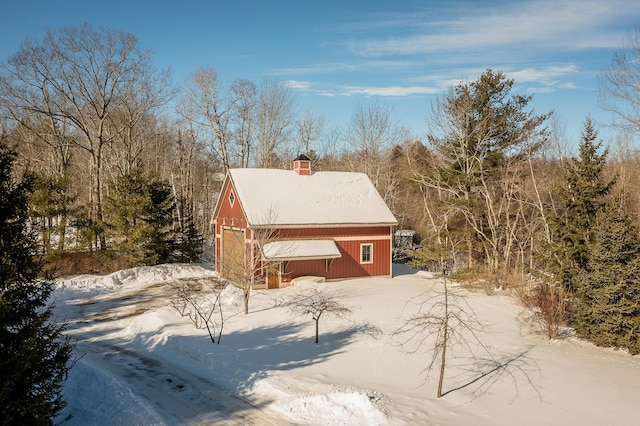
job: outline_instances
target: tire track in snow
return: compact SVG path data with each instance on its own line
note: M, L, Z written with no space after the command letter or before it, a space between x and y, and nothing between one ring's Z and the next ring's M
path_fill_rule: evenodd
M290 424L269 408L259 406L218 386L214 383L172 363L141 348L132 347L127 339L108 334L113 331L112 324L117 324L124 318L138 315L168 304L167 283L151 283L134 289L124 289L91 297L77 299L66 305L66 314L71 316L68 330L76 342L75 353L86 363L111 375L134 395L154 409L167 425L183 424L196 425L285 425Z
M94 341L90 343L79 343L76 350L85 354L84 358L91 364L99 366L118 379L128 387L134 395L148 403L163 418L167 425L177 424L210 425L236 425L240 424L255 425L282 425L288 423L275 414L254 405L242 398L220 388L208 380L194 375L186 370L166 365L163 361L151 357L146 353L142 354L116 345Z

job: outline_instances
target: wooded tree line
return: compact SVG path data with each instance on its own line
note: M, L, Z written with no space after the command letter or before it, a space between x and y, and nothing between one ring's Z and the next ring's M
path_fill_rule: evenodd
M601 73L601 106L619 116L620 137L605 149L590 118L585 116L581 140L568 141L552 112L536 112L529 106L533 95L513 93L514 82L501 72L488 69L474 81L460 83L436 100L426 114L427 137L420 142L392 117L392 109L379 101L361 101L343 128L327 128L323 118L298 109L294 95L284 83L267 79L257 84L244 79L224 80L213 67L196 71L181 88L175 88L167 72L154 68L152 52L140 47L134 35L108 29L95 30L87 25L48 31L42 40L26 40L15 54L0 65L0 99L2 136L17 150L19 167L33 176L35 187L30 199L31 224L39 231L42 254L73 250L116 250L128 254L131 265L200 258L202 242L211 240L209 221L224 174L229 167L289 168L295 155L306 152L314 161L314 170L342 170L362 172L369 176L403 227L418 230L423 248L414 253L414 262L442 270L465 269L481 270L497 286L509 287L516 277L537 277L568 292L575 303L590 303L580 290L598 268L595 247L617 232L615 226L628 226L635 239L640 216L640 158L633 144L640 123L640 96L634 82L639 77L640 33L637 28L614 54L610 68ZM577 155L567 148L576 142L581 146ZM607 228L612 235L601 235Z
M173 86L168 73L152 66L152 51L141 48L135 35L108 29L97 30L86 25L47 31L42 40L26 39L17 52L0 65L0 100L2 133L9 144L18 151L18 167L34 176L35 187L30 203L31 224L39 230L42 253L48 254L80 249L98 251L118 249L129 253L132 264L197 258L200 239L209 240L209 221L224 174L229 167L290 167L291 160L300 153L306 152L318 160L317 168L365 170L381 188L389 177L383 175L382 164L389 147L405 139L406 131L390 121L391 109L379 103L362 104L354 114L353 123L348 129L332 132L326 155L320 155L319 142L324 133L324 119L298 110L292 92L282 82L266 79L258 85L242 78L225 83L212 68L197 70L179 90ZM356 155L346 155L336 147L346 141Z

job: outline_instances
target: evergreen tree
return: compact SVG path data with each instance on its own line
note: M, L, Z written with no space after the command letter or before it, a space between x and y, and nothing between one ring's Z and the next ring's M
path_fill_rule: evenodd
M597 226L598 215L607 204L607 196L616 180L607 181L604 175L608 150L598 153L602 144L596 141L597 133L590 118L586 119L579 147L579 156L569 160L563 168L565 185L557 190L558 199L565 203L559 215L549 218L553 236L553 242L546 250L547 267L556 282L572 295L580 287L579 278L581 273L588 270L590 247L593 241L593 234Z
M184 202L179 202L177 208L180 209L179 222L179 228L176 235L175 248L175 252L176 260L180 262L197 262L202 258L204 239L197 229L192 211Z
M524 150L535 151L545 136L544 123L548 115L537 115L530 107L531 95L512 94L513 82L502 73L487 69L476 81L460 83L435 105L430 124L431 129L428 140L442 161L430 164L424 180L447 198L445 208L449 210L445 215L449 218L448 228L453 230L453 225L464 232L467 246L467 261L470 268L476 261L483 261L493 268L498 268L499 247L503 245L504 227L493 226L490 221L499 222L505 218L491 217L498 210L492 206L504 195L506 170L516 170L506 165L522 156ZM511 214L504 210L504 215Z
M592 341L598 346L625 348L633 355L640 353L640 241L637 228L633 226L631 219L619 209L615 209L604 216L594 235L594 242L591 248L588 272L583 272L580 278L582 283L576 294L574 305L574 326L577 334Z
M53 289L52 281L39 279L40 265L34 257L36 246L35 238L27 229L27 208L30 183L25 180L17 183L11 178L15 153L11 151L0 141L0 256L2 260L0 267L0 372L0 423L25 425L50 424L52 419L65 405L62 395L62 385L69 368L68 364L73 346L62 334L65 325L56 323L52 319L52 308L47 301Z
M44 253L48 254L52 252L52 236L57 235L57 250L63 250L65 242L66 220L70 212L70 205L74 199L69 193L69 185L68 178L64 177L48 176L44 174L33 174L33 189L29 197L29 216L31 221L31 225L37 228L42 241L42 248Z
M142 247L144 251L144 263L152 265L170 262L175 260L174 253L176 246L175 232L173 228L176 205L173 201L170 187L164 182L158 180L154 180L148 184L148 201L144 207L142 218L145 225L143 236Z
M106 211L116 248L128 254L131 265L151 265L173 261L176 243L173 227L175 207L169 186L165 183L139 170L135 170L118 179L113 186L113 196L107 200Z

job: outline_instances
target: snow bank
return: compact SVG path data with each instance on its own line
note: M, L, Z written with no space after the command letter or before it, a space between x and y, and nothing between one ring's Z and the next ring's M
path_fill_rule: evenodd
M340 391L323 394L316 394L297 398L280 408L283 413L289 416L299 424L317 424L320 418L323 425L365 424L370 426L387 424L387 418L374 404L378 397L374 393L368 394L357 391Z
M326 281L324 277L310 276L300 276L291 281L291 286L308 284L312 284L323 283Z
M88 292L113 289L136 283L159 283L182 278L205 277L212 277L218 275L210 264L164 264L162 265L138 267L115 272L106 276L98 275L82 275L66 278L56 280L56 289L59 291L70 290Z

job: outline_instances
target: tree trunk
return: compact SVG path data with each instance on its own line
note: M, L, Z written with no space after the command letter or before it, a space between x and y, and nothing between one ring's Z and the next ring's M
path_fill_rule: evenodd
M444 328L442 349L441 360L440 373L437 394L437 398L440 398L442 396L442 392L443 380L445 371L446 355L447 344L448 334L448 291L446 282L444 283L445 307Z
M106 238L101 228L104 222L103 210L102 201L102 178L101 174L102 160L102 143L101 141L98 150L97 160L96 167L96 206L95 204L96 212L96 223L100 230L99 235L100 250L106 250Z
M315 343L318 344L319 340L319 317L315 322Z

